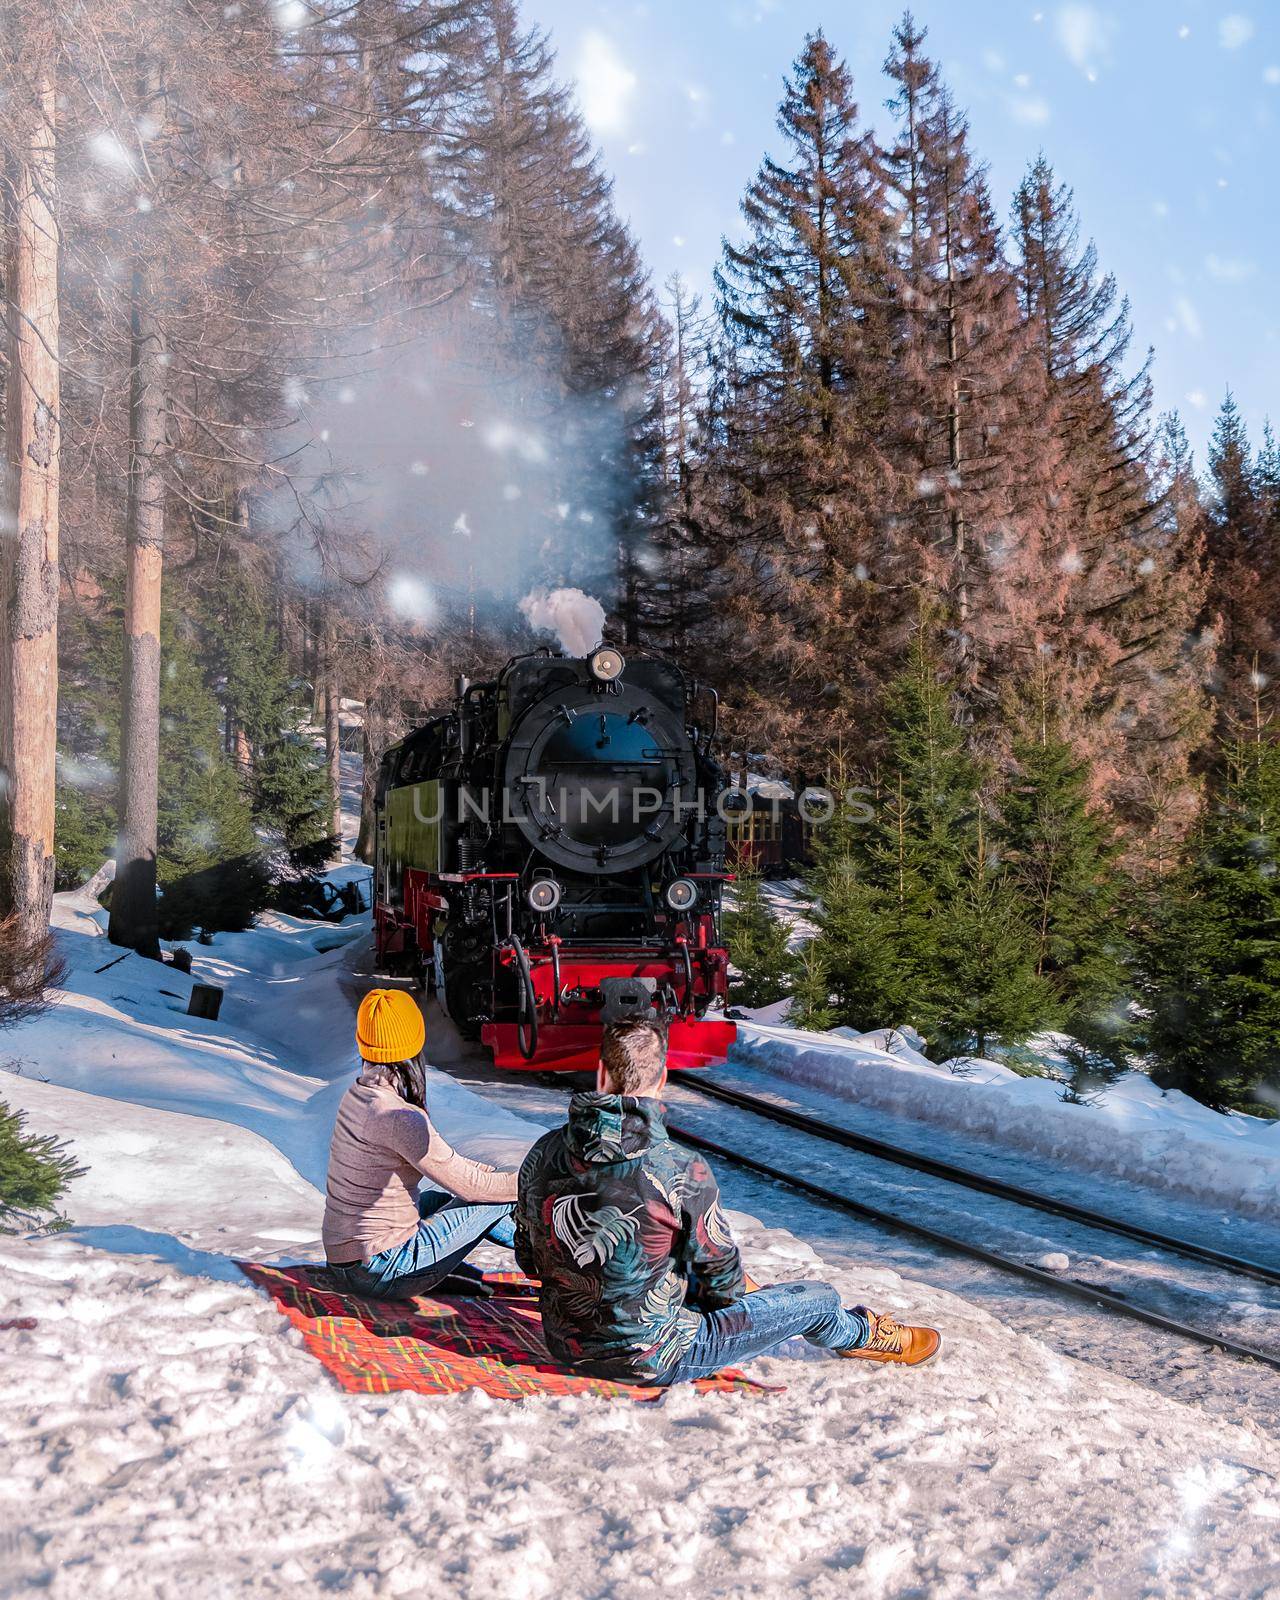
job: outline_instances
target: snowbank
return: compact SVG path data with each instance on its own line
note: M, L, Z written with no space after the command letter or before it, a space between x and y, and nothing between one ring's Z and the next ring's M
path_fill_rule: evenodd
M1104 1172L1276 1222L1280 1220L1280 1125L1249 1116L1221 1116L1178 1092L1162 1092L1143 1074L1128 1074L1096 1103L1083 1106L1062 1101L1062 1085L1046 1078L1023 1078L1001 1063L974 1059L959 1073L931 1063L899 1035L883 1031L859 1035L843 1029L826 1035L744 1021L731 1060L883 1110L983 1136L1084 1171Z

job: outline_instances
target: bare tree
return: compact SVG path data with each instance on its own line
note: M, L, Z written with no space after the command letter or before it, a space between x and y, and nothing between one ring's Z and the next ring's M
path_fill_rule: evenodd
M0 759L7 824L0 896L13 917L13 935L20 947L34 952L48 927L53 886L56 759L57 641L60 436L59 302L58 293L59 239L55 200L57 105L57 39L51 22L23 28L21 52L0 44L5 86L0 92L10 101L9 156L4 175L6 258L6 492L0 527L3 536L2 589L3 666Z

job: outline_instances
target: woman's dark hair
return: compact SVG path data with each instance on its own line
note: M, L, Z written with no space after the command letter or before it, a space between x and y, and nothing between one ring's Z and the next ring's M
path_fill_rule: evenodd
M425 1065L422 1053L413 1058L398 1063L388 1064L382 1069L391 1081L392 1086L405 1102L420 1108L425 1108Z

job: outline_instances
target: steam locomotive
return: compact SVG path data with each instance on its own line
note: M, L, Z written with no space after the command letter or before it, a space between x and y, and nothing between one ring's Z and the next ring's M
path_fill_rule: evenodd
M666 1017L672 1066L695 1067L725 1058L736 1031L724 1015L729 961L719 931L729 790L713 752L718 704L672 662L652 654L629 661L607 643L582 659L544 650L511 659L493 681L457 684L452 704L389 749L382 759L376 791L375 924L377 951L383 969L410 974L439 997L464 1038L483 1039L500 1068L594 1070L603 1024L628 1014Z

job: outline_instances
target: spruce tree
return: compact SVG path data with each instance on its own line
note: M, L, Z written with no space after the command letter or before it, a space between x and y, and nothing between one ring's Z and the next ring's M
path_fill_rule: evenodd
M1227 1109L1253 1104L1261 1084L1280 1085L1280 744L1265 739L1231 745L1225 752L1223 778L1190 845L1187 862L1154 889L1149 925L1137 952L1138 992L1148 1013L1143 1029L1158 1083L1181 1089L1214 1108Z
M1130 371L1131 316L1112 275L1101 270L1094 243L1083 239L1072 193L1042 155L1029 168L1014 198L1012 243L1019 297L1046 387L1042 458L1046 540L1035 600L1035 676L1047 675L1061 733L1100 773L1107 773L1106 803L1129 831L1140 854L1174 822L1184 827L1196 800L1188 760L1202 734L1203 662L1189 646L1203 595L1193 477L1174 423L1156 429L1151 418L1150 360Z
M527 547L538 553L538 569L509 562L510 506L488 451L477 463L466 506L475 539L491 542L496 557L481 586L567 583L616 598L627 636L635 635L661 460L660 408L651 366L658 315L635 242L613 207L611 185L567 90L557 81L555 59L544 32L523 25L515 0L478 0L468 8L472 59L446 141L428 139L452 189L456 228L466 247L471 319L462 336L482 351L485 388L500 397L501 417L528 452L522 462L520 511ZM600 538L602 525L614 531L613 541Z
M916 1013L914 1003L924 982L928 964L927 921L891 894L867 881L865 860L851 848L831 841L822 846L808 883L814 900L813 918L818 932L807 948L810 963L824 973L826 1008L835 1022L863 1031L905 1023Z
M790 953L788 930L769 905L764 893L761 872L749 858L741 854L735 863L734 904L723 916L724 938L736 975L731 977L730 998L734 1003L754 1009L771 1005L787 996L794 967Z
M815 835L815 863L809 879L818 929L817 950L827 967L838 1020L860 1030L922 1023L936 1014L938 999L938 917L957 892L965 871L967 847L976 836L980 771L966 752L963 730L956 724L951 693L941 680L939 664L929 647L927 626L922 622L915 632L907 665L886 691L883 704L882 763L875 786L872 816L867 822L843 809Z
M1232 395L1228 392L1216 422L1208 454L1209 496L1206 536L1206 559L1209 581L1203 620L1218 639L1218 669L1215 687L1220 735L1256 737L1280 707L1280 555L1274 540L1275 516L1266 474L1269 457L1256 461L1245 424Z
M198 927L207 932L244 928L267 901L268 877L234 766L223 749L222 712L204 680L192 641L170 614L162 620L161 654L160 748L157 875L161 893L159 928L163 938L186 938Z
M1011 883L1027 910L1035 972L1049 981L1062 1003L1068 1033L1074 1017L1088 1019L1112 1014L1125 980L1123 930L1118 901L1121 885L1111 827L1090 804L1090 768L1051 726L1043 725L1014 744L1014 765L1000 798L994 841Z
M837 1015L832 1003L831 980L823 945L813 939L803 944L794 957L795 974L792 989L792 998L787 1014L788 1025L816 1032L828 1031L833 1025Z
M328 819L333 812L332 793L321 752L299 732L302 709L277 637L273 616L261 588L240 572L222 576L213 596L210 630L210 664L221 683L232 744L243 743L247 769L242 775L256 827L279 838L288 851L313 857L325 852L330 842Z
M265 901L266 878L250 810L224 746L222 710L201 669L194 626L170 605L161 618L160 729L156 877L161 889L160 916L162 937L187 937L193 928L242 928ZM96 840L110 845L116 821L109 778L95 781L94 774L109 774L118 759L120 745L117 694L122 648L116 611L108 610L96 623L69 630L65 646L74 663L64 709L75 739L65 764L59 798L71 823L63 869L67 879L93 871Z
M936 961L932 990L914 1024L935 1042L935 1053L986 1055L993 1042L1007 1047L1018 1044L1056 1018L1059 1008L1050 982L1036 970L1036 941L1022 902L1011 880L988 860L982 828L978 829L976 852L954 894L936 915L934 930Z
M870 822L845 815L819 832L810 884L818 929L814 955L825 965L837 1019L861 1030L910 1025L929 1038L934 1053L986 1048L992 1039L1015 1045L1058 1014L1053 986L1037 968L1036 939L1021 897L1007 871L988 851L982 808L983 768L967 750L964 729L956 722L953 697L922 625L917 631L908 665L886 692L882 763Z
M715 352L709 431L715 454L715 491L702 505L701 533L720 626L736 665L727 714L769 741L775 754L818 751L813 706L821 706L823 731L856 740L869 711L878 672L873 659L898 647L893 625L904 604L892 541L885 537L888 459L876 445L890 358L888 216L878 153L871 135L860 127L850 74L822 33L809 36L786 82L776 122L783 146L779 158L766 157L741 204L747 232L741 243L726 243L717 281L722 338Z
M880 439L901 467L893 537L906 556L900 566L931 602L935 642L956 684L966 720L992 721L994 685L1027 666L1029 635L1044 574L1046 389L1005 254L983 169L970 152L967 121L924 49L925 35L908 13L895 31L885 69L893 84L894 135L885 156L889 198L896 219L893 376Z
M50 1215L71 1181L85 1172L68 1152L65 1143L49 1135L34 1135L25 1130L25 1114L0 1103L0 1234L25 1232L50 1222Z

